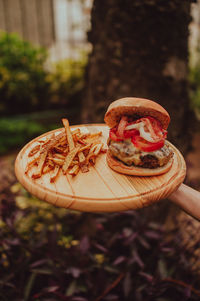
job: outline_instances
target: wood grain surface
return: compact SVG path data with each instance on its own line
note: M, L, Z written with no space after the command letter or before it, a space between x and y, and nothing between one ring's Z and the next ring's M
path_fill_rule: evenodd
M108 167L106 163L106 154L100 154L94 167L91 166L89 172L85 173L80 173L74 177L60 173L55 183L50 183L50 173L44 175L38 179L33 179L25 173L25 169L28 161L29 161L28 154L33 147L38 144L38 140L44 140L54 132L57 136L62 129L58 129L44 134L36 138L23 147L16 158L15 167L15 173L20 183L32 194L41 199L54 205L75 210L90 212L114 212L134 209L138 209L151 204L165 198L178 188L185 178L186 170L185 162L179 151L171 143L170 145L174 153L174 161L171 169L166 174L150 177L140 177L123 175L115 172ZM106 146L109 130L105 124L91 124L89 125L82 125L72 126L73 129L80 128L82 133L103 131L102 140Z

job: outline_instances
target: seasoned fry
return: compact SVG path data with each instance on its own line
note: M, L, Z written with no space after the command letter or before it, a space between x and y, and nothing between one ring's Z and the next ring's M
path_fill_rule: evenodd
M86 145L82 147L81 147L79 151L82 152L86 150L90 149L91 144L88 144Z
M62 166L64 162L64 159L62 159L51 157L50 159L57 165Z
M67 139L69 146L69 150L71 151L73 150L75 146L71 132L69 125L69 123L68 119L62 119L63 124L65 128Z
M59 153L57 154L56 155L55 153L54 158L56 158L64 160L65 158L65 156Z
M52 168L54 168L55 167L55 163L51 160L48 159L47 165Z
M106 153L107 151L107 150L105 147L104 149L104 145L101 149L101 153Z
M88 172L89 170L88 164L83 164L79 167L81 168L81 172L84 173Z
M51 183L55 182L55 181L58 176L60 170L60 166L58 165L56 165L54 169L52 175L51 173L50 181Z
M101 142L101 140L99 139L94 138L96 139L91 138L93 139L88 139L87 142L87 144L91 144L91 146L93 146L97 144L100 144Z
M43 152L42 153L40 157L36 173L32 175L32 178L35 179L41 177L42 173L42 171L45 161L48 151L47 150Z
M52 166L48 165L45 165L43 169L43 174L45 174L51 171L52 170Z
M53 183L56 181L60 173L66 174L67 173L72 176L76 176L79 172L85 173L89 171L89 167L95 164L97 156L101 153L107 152L100 138L103 132L91 133L81 133L81 130L78 128L74 130L70 130L69 121L65 118L62 119L64 127L57 135L54 133L46 139L40 139L37 144L30 150L27 157L32 159L27 164L25 171L26 174L28 174L31 168L35 167L34 173L32 175L32 179L40 178L43 174L50 173L50 182ZM36 158L32 158L34 155Z
M88 143L86 142L82 139L77 139L78 143L83 144L81 145L86 145Z
M48 144L49 146L50 142L54 140L55 136L54 132L50 137L49 139L48 137L47 141L44 141L43 145L41 147L41 149L44 149Z
M80 168L79 165L75 165L69 170L68 174L72 175L73 176L77 175L78 172Z
M101 150L103 145L102 142L101 144L97 144L95 150L94 151L94 155L97 156Z
M69 152L65 159L62 169L63 173L66 174L66 172L72 161L76 155L79 149L79 147L78 147L76 148L75 148L71 151Z
M55 144L55 148L57 147L60 148L58 147L62 145L63 146L65 144L67 144L67 140L65 135L62 136L64 137L61 137L59 141Z
M84 161L86 160L85 156L82 151L78 153L78 158L80 163L86 162Z
M36 166L39 159L39 157L38 157L36 158L35 158L27 164L25 171L25 174L29 173L28 172L31 168L32 167L36 164Z
M53 151L57 153L64 154L65 154L69 151L69 147L67 146L54 146Z
M90 149L89 153L93 153L96 148L96 145L98 144L93 144L91 148Z
M94 156L92 156L89 158L89 162L91 165L95 165L96 160L96 156L92 155Z
M89 134L89 138L96 138L102 136L102 132L100 131L101 132L93 133Z
M30 157L36 154L40 149L40 145L39 144L37 145L29 152L28 157Z
M64 132L62 132L56 136L54 137L56 138L52 138L51 137L50 142L47 146L48 151L49 150L55 146L56 144L60 143L60 141L63 137L64 136Z
M77 135L81 134L80 129L78 128L76 129L72 131L71 130L72 135Z
M77 160L72 160L71 164L69 165L72 166L79 164L79 161Z
M92 152L88 154L86 158L86 164L92 163L93 166L95 162L95 156L93 152Z
M86 138L91 134L87 133L82 133L80 132L78 136L78 139L84 139Z

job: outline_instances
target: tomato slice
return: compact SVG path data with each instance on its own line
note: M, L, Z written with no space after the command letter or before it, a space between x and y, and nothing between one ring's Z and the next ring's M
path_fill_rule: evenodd
M124 133L124 138L127 139L131 138L136 135L139 135L139 131L137 129L134 129L130 130L125 130Z
M114 141L122 141L125 139L131 139L131 140L134 145L134 146L143 151L147 152L151 152L159 149L163 147L164 145L164 139L166 138L167 132L168 131L163 130L160 122L154 118L150 116L143 117L135 121L129 121L127 116L123 116L120 121L118 125L110 130L109 135L110 139ZM133 124L138 123L142 121L145 125L146 129L150 134L154 142L151 142L146 140L140 136L140 132L138 129L134 129L126 130L126 126Z
M126 116L122 116L122 117L118 125L117 130L117 136L121 137L122 139L124 136L124 132L126 127L128 123L128 117Z
M149 142L145 140L141 137L138 135L134 135L136 136L133 136L131 140L135 147L143 151L148 152L152 152L157 150L163 147L164 145L164 139L162 139L159 141L154 143L150 142Z
M155 141L158 140L160 140L162 138L166 138L167 131L163 130L161 123L156 119L150 116L146 116L148 117L142 118L144 121L152 137Z
M123 139L124 138L120 138L117 134L117 128L116 127L111 129L110 128L109 134L109 138L114 141L122 141Z

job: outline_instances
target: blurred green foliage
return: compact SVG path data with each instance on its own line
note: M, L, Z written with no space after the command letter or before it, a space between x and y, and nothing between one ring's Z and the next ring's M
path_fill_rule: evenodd
M44 65L47 58L47 51L41 47L35 48L28 42L22 40L15 34L1 33L0 38L0 96L1 102L0 109L0 113L13 114L31 111L40 107L45 107L48 99L49 84L46 80L47 73L44 68Z
M27 120L22 120L0 118L0 135L1 139L0 144L0 154L4 154L5 153L13 148L17 148L23 144L28 139L30 139L38 135L43 132L45 132L46 128L40 123L35 122L33 121L27 122Z
M84 72L87 61L87 56L84 52L78 60L67 59L59 62L47 67L48 51L41 47L34 47L31 43L24 41L15 34L1 33L0 38L0 115L12 115L57 108L56 109L79 104L81 93L84 83Z
M72 119L76 124L76 114L77 110L73 109L66 110L55 110L45 111L34 113L0 118L0 155L6 154L10 151L16 150L18 148L22 147L25 143L41 134L54 129L59 128L63 126L61 120L62 117L67 117L72 125L73 124Z
M55 63L47 64L48 52L43 48L34 46L30 43L22 40L15 34L0 33L0 38L0 131L0 155L5 153L10 150L20 147L29 140L47 131L59 126L61 117L66 117L70 119L70 125L79 120L82 89L84 85L84 74L87 61L87 57L86 53L81 53L78 60L66 59Z
M196 114L198 119L200 119L200 60L198 60L196 64L194 66L190 66L189 71L189 80L190 88L189 90L192 109L194 110Z
M80 94L84 86L84 77L85 69L87 62L87 58L86 53L82 52L78 60L68 59L62 60L52 65L52 71L48 74L47 79L49 83L50 87L51 102L56 104L65 105L67 101L73 103L74 99L76 104L80 100Z

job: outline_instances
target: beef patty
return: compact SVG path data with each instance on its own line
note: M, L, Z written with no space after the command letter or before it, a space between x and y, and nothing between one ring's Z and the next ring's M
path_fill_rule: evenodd
M129 139L122 141L114 141L109 139L108 144L111 155L115 157L124 163L129 166L133 165L146 168L155 168L163 166L168 162L173 155L173 152L168 145L166 141L164 145L161 149L151 152L145 152L140 150L134 146L130 139Z

